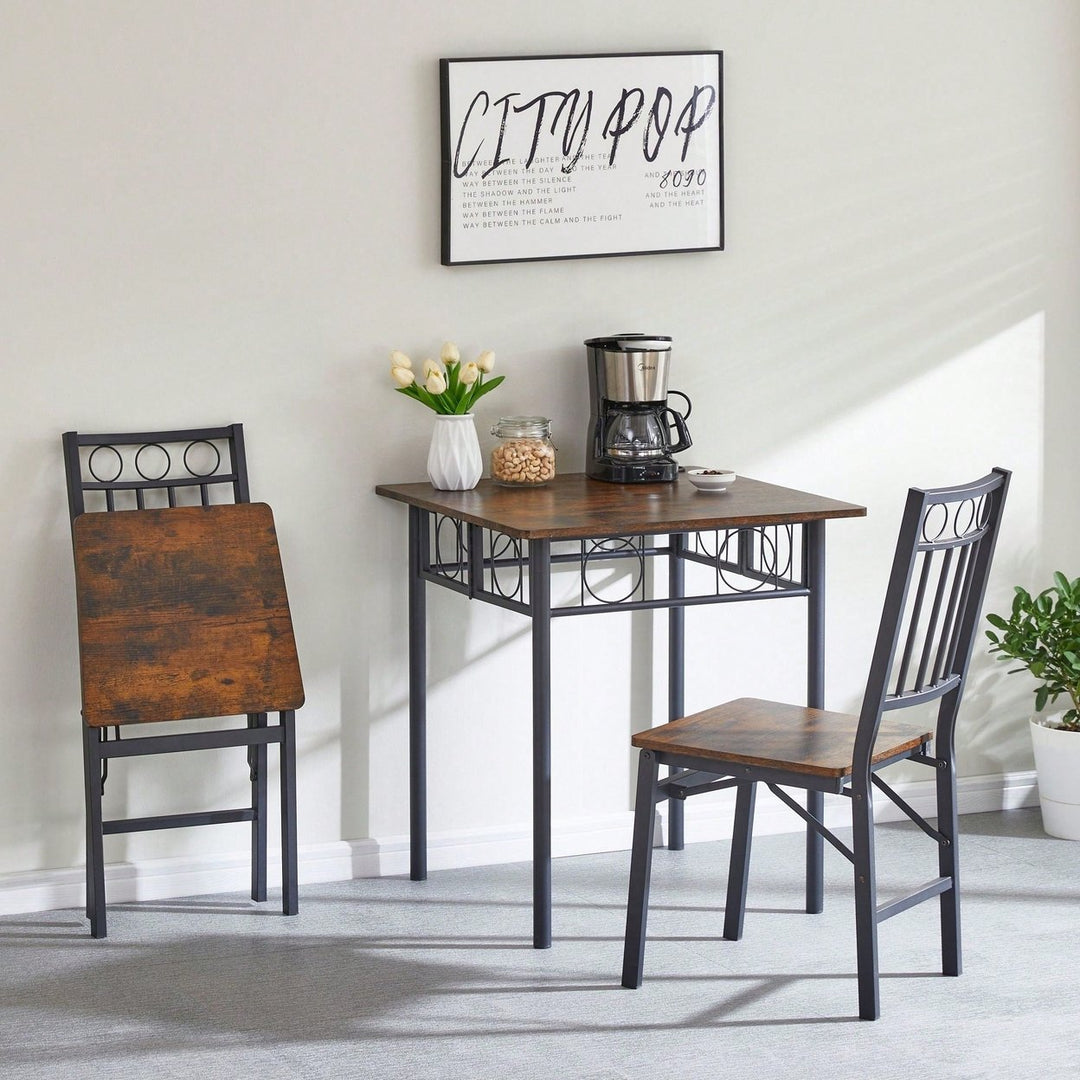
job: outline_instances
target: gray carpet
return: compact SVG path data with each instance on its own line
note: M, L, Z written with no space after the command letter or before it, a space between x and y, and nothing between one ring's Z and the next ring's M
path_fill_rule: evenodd
M886 923L881 931L883 1017L872 1024L857 1019L849 864L826 849L826 914L801 914L801 840L796 835L760 838L755 845L745 939L735 944L721 938L726 844L693 844L683 853L656 851L645 986L634 993L618 987L628 856L626 852L559 860L554 867L554 948L531 949L530 868L524 864L437 872L425 884L387 878L304 887L298 918L232 895L110 906L108 940L92 942L80 913L71 910L0 918L0 1077L9 1078L333 1077L615 1080L667 1074L687 1078L864 1076L899 1079L1039 1076L1041 1080L1080 1076L1080 845L1044 837L1036 810L963 817L964 976L940 977L935 903L921 906ZM933 844L909 825L886 825L878 831L881 900L935 875Z

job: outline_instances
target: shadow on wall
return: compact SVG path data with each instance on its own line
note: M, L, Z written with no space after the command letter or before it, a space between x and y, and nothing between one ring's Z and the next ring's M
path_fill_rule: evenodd
M1005 142L989 118L913 131L852 132L835 154L793 143L779 148L778 160L752 198L762 211L750 218L763 224L755 234L733 231L732 250L725 254L739 278L723 282L727 296L718 321L725 354L719 365L733 378L723 391L715 391L717 365L696 364L679 374L703 415L712 414L735 426L740 454L747 460L774 449L791 432L804 432L870 402L1044 309L1046 301L1041 162L1046 160L1038 117L1031 117L1029 140ZM762 424L759 410L768 409L768 422Z

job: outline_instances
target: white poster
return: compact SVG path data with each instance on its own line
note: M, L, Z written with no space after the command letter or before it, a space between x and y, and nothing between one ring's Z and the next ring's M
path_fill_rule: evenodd
M723 249L722 53L716 52L441 60L442 147L442 261L444 265Z

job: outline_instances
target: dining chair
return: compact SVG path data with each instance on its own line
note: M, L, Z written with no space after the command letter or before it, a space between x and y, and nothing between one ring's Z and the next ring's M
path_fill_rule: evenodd
M656 803L729 787L736 792L723 936L731 941L742 938L757 784L762 783L853 864L859 1017L874 1020L880 1014L877 927L882 922L934 897L939 898L942 971L947 975L961 974L960 910L954 730L1011 473L996 468L982 479L957 487L909 490L860 713L851 715L749 698L730 701L635 735L631 742L640 750L622 978L622 986L636 990L642 981ZM938 876L893 901L878 904L875 873L873 788L877 788L938 845ZM935 778L937 823L926 822L881 776L879 771L902 760L930 767ZM852 832L850 846L784 790L785 786L845 796L850 801ZM937 702L927 720L903 720L898 712ZM659 780L659 765L671 766L671 774Z
M251 822L251 897L258 902L267 899L268 746L279 746L282 847L282 910L287 916L298 912L295 765L295 711L303 704L304 694L271 508L250 502L242 424L211 428L118 434L66 433L62 436L75 562L82 700L86 834L86 910L93 938L106 937L103 835L234 822ZM103 797L111 759L228 747L246 747L251 801L243 807L104 820ZM228 726L121 738L122 729L163 721L245 716L246 727Z

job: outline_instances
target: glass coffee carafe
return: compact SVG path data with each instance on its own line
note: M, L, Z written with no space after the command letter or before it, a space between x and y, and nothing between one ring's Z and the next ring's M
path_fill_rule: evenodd
M686 448L689 444L684 415L666 405L662 407L647 406L641 407L609 407L606 427L603 436L604 452L614 459L652 459ZM686 414L690 411L688 398Z

